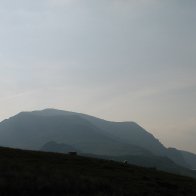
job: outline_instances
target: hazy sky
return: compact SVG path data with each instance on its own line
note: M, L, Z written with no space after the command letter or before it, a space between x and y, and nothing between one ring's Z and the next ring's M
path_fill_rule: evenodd
M22 111L49 108L55 108L91 114L108 120L123 121L135 121L159 138L161 142L166 145L188 150L196 153L196 14L196 0L33 0L0 0L0 121Z

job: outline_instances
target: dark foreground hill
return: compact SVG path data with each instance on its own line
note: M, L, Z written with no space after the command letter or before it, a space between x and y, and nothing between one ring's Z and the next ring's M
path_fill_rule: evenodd
M99 196L110 195L122 196L127 195L141 196L146 195L167 196L172 195L179 196L183 195L192 196L196 196L196 180L186 177L180 176L158 171L152 168L150 169L129 165L112 161L92 158L87 158L79 156L42 152L18 150L6 148L0 148L0 194L5 196L14 195L28 196L35 195L83 195L95 195Z
M159 170L180 175L182 175L192 177L196 179L196 173L192 170L181 166L176 164L176 163L167 157L162 156L148 155L147 156L143 155L132 155L112 156L104 155L88 154L84 153L77 149L72 146L63 143L59 143L52 141L51 141L47 143L41 148L40 147L40 151L49 152L63 153L67 153L71 151L74 151L79 152L80 155L87 157L99 158L108 160L112 160L116 161L121 162L124 160L126 160L131 164L139 166L151 168L154 167L158 169ZM172 150L177 151L174 149L170 149Z

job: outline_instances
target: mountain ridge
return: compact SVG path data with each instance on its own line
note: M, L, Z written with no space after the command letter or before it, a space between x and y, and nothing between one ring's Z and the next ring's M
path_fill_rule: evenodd
M136 123L131 121L119 122L114 122L105 120L85 114L53 109L48 109L40 110L29 112L22 112L10 118L5 120L0 123L0 145L4 146L35 150L39 149L46 143L53 140L56 142L64 143L68 145L72 145L83 152L92 154L105 155L149 155L166 156L179 165L189 168L190 157L186 156L180 151L176 149L168 149L156 138L150 133ZM194 165L190 166L194 168Z

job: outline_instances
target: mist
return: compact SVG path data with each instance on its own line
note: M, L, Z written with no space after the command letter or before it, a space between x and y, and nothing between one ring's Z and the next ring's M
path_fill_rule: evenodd
M196 153L196 109L195 105L196 95L196 54L196 28L195 24L196 16L195 12L196 2L192 0L188 1L176 0L172 1L150 0L110 0L106 1L74 0L48 0L34 1L26 0L10 1L0 0L0 23L1 27L0 36L0 106L1 110L0 119L8 118L21 111L28 111L47 108L56 108L71 111L86 113L109 120L120 121L134 121L145 127L166 145L188 150Z

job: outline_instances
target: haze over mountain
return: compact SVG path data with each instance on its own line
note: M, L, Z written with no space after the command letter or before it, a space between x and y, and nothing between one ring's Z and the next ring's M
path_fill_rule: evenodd
M0 36L0 109L0 120L3 120L21 111L28 111L50 107L65 110L77 111L113 121L127 121L132 120L151 132L168 147L173 146L179 149L184 149L196 154L196 109L195 105L196 95L196 24L196 0L100 0L94 1L88 0L0 0L0 23L1 27Z
M140 157L135 159L135 163L142 162L136 160L143 160L146 156L146 162L151 162L151 167L155 162L160 164L161 157L167 157L173 161L176 164L183 167L192 169L196 168L196 163L191 161L196 158L196 155L185 152L182 152L176 149L172 148L167 149L162 143L151 134L134 122L113 122L104 120L84 114L52 109L45 109L47 110L28 112L22 112L17 115L5 120L0 123L0 145L10 147L26 149L37 150L45 148L48 151L68 152L68 149L72 150L76 149L76 150L86 154L91 154L99 156L110 156L127 157L131 156ZM162 161L172 166L173 163L164 159ZM51 141L62 143L57 145Z
M47 142L52 141L50 140L65 143L69 145L73 145L84 152L88 153L105 154L110 155L127 154L131 153L140 154L145 153L148 151L140 147L129 144L125 144L121 142L111 135L108 134L91 123L87 120L83 118L75 113L64 112L63 116L61 110L59 114L57 110L45 110L40 112L23 112L13 117L8 120L4 121L0 124L0 132L1 136L0 143L2 145L27 149L38 149Z

